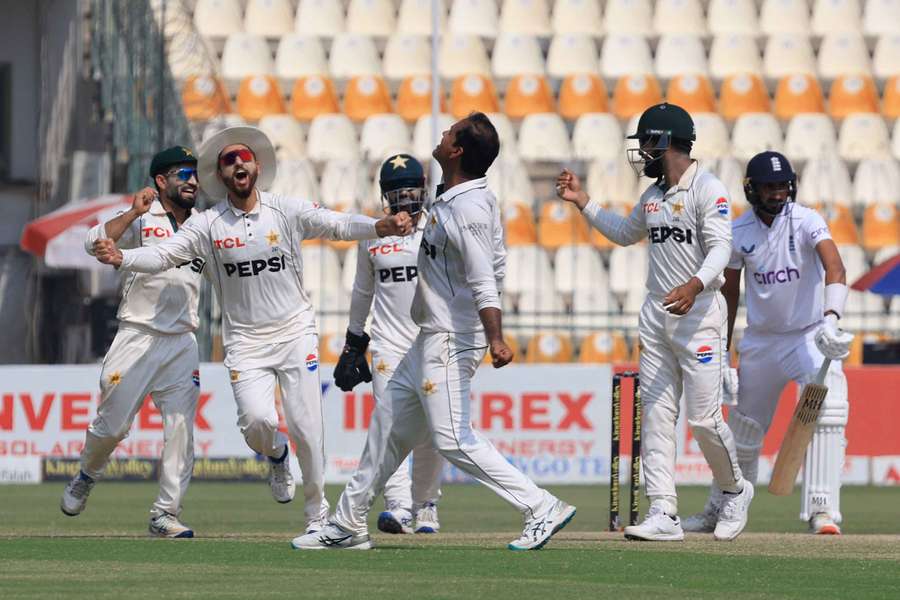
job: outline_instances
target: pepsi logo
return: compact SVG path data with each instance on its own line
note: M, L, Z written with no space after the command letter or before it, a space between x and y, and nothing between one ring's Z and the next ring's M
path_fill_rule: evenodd
M200 385L200 375L199 370L194 370L192 373L192 380L195 386L199 387Z
M703 364L709 363L713 357L713 350L709 345L705 345L698 348L696 352L697 361Z
M308 371L313 372L317 369L318 365L318 360L316 354L311 353L307 355L306 360L306 367Z
M724 197L720 197L716 200L715 204L718 211L721 215L728 215L728 200Z

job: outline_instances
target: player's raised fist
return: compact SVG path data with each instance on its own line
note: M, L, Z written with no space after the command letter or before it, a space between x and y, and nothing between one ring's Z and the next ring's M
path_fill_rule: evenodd
M557 196L563 200L574 203L579 209L583 209L590 199L582 189L579 178L573 172L568 169L563 169L556 181L556 190Z
M146 187L134 194L132 206L132 210L141 215L149 211L151 205L158 196L157 192L154 188Z
M514 359L514 354L509 346L502 340L491 342L490 347L489 347L492 359L492 364L494 368L500 368L510 363Z
M108 238L102 238L95 241L93 245L94 254L98 261L104 264L110 264L117 268L122 264L122 253L116 246L114 241Z
M379 237L396 236L404 236L409 235L412 231L413 224L411 218L407 212L401 212L395 215L390 215L383 218L376 222L376 232Z

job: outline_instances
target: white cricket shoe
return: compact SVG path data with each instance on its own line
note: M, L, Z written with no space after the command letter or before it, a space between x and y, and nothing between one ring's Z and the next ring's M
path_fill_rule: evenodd
M328 522L330 507L327 499L323 498L319 515L318 517L307 519L305 530L306 533L314 533L322 530Z
M822 535L841 535L841 529L831 516L830 514L824 512L820 512L813 515L809 521L810 531L815 534Z
M286 503L291 502L295 494L295 483L290 471L289 460L286 449L284 458L279 462L269 459L270 472L269 475L269 483L273 498L279 503Z
M416 513L415 533L424 534L430 534L439 533L440 527L436 504L428 502L424 504Z
M293 539L291 545L294 549L305 550L340 549L367 550L374 547L368 534L355 535L334 523L328 522L321 531L304 534Z
M68 516L76 516L81 513L84 509L91 490L95 484L95 481L80 470L71 481L66 485L60 503L60 508L62 512Z
M682 528L684 532L701 533L711 533L715 530L722 504L724 503L725 497L721 491L717 486L713 486L702 511L693 515L689 516L682 520Z
M377 527L380 531L391 534L413 534L413 516L410 510L401 507L395 503L389 503L384 512L380 513L377 522Z
M508 549L516 551L541 549L549 541L551 537L566 526L574 516L577 508L557 499L548 511L527 521L521 536L508 544Z
M624 537L629 540L648 541L682 541L684 537L684 532L682 528L680 518L666 514L660 506L652 504L646 517L641 524L624 527Z
M744 529L748 519L749 507L754 495L754 486L748 481L744 480L742 492L735 494L723 493L725 500L722 505L714 532L714 539L721 541L729 541L735 539Z
M194 534L193 530L186 526L174 515L164 513L156 517L150 519L149 526L149 530L150 534L157 537L172 538L193 538Z

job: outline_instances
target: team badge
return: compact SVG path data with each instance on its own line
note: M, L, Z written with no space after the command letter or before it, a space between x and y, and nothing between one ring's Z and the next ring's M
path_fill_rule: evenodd
M230 380L233 384L233 382L237 382L239 379L239 372L235 370L230 370Z
M388 366L383 360L378 360L380 361L376 364L375 368L378 373L384 374L388 372L389 371L389 367Z
M708 363L712 360L713 356L713 350L709 345L705 345L698 348L696 352L696 356L699 363L704 364Z
M200 375L199 370L194 370L192 373L192 380L195 386L199 387L200 385Z
M680 217L685 205L681 202L677 201L672 204L672 212L675 217Z
M433 393L437 390L437 386L431 380L427 379L423 383L422 388L423 392L427 395L429 395Z
M716 200L715 204L718 211L720 215L727 216L728 214L728 200L724 197L720 197Z
M308 371L313 372L318 368L318 360L316 354L311 353L306 356L306 367Z
M121 381L122 377L120 371L116 371L111 374L107 377L107 382L109 386L114 386L118 385Z
M270 246L277 246L280 240L280 236L275 230L271 230L265 237L267 241Z

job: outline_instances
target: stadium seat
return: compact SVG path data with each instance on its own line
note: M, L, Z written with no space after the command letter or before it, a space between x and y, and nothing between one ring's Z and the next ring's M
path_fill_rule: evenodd
M770 102L768 92L762 80L759 76L751 74L736 74L726 78L721 87L719 107L720 112L726 119L733 120L747 113L754 113L769 112Z
M442 77L451 79L470 74L490 76L491 70L487 52L480 38L473 34L451 34L443 37L440 50L439 61Z
M402 0L399 8L396 31L403 34L430 35L432 31L432 14L431 10L432 0ZM445 32L447 21L446 16L447 12L444 0L437 0L437 4L440 18L440 31Z
M495 38L498 31L498 16L496 0L457 0L451 3L449 22L450 33L457 34L477 36L485 38Z
M837 245L848 244L859 244L859 239L858 235L851 211L848 206L834 205L823 207L820 211L828 226L833 240Z
M258 75L269 75L274 73L274 64L272 56L265 38L257 35L239 32L230 35L226 40L221 61L222 66L221 71L223 78L230 89L236 89L240 82L247 77Z
M399 80L409 77L420 75L430 75L431 67L431 46L429 41L425 36L409 34L397 34L389 37L384 51L383 70L386 78L393 80Z
M707 113L716 111L715 93L711 84L705 76L689 74L687 75L679 75L670 80L667 90L666 97L667 102L680 106L690 113Z
M844 160L857 161L869 158L882 158L890 156L890 149L889 132L881 116L876 113L856 113L848 116L843 120L840 130L838 145L838 152Z
M189 4L163 2L160 0L151 0L149 7L151 11L156 25L161 33L162 32L166 39L170 40L178 36L195 30L193 23L193 3Z
M424 115L431 114L431 80L429 76L413 76L403 80L398 91L397 98L396 112L409 122L414 122ZM439 93L439 108L441 112L447 112L446 103L444 98L443 89Z
M709 67L710 75L716 79L724 79L728 77L743 74L762 75L762 63L758 46L753 36L742 34L724 34L715 36L710 49L709 60Z
M862 245L868 252L874 252L884 247L900 245L900 218L898 214L896 204L878 203L866 208L863 216L862 229Z
M279 84L273 76L259 75L247 77L241 82L237 95L236 103L238 114L247 121L257 121L266 115L281 114L286 112Z
M854 203L860 206L866 206L879 203L900 203L900 167L896 161L891 158L875 158L862 160L858 166L854 177L853 192Z
M293 7L289 0L248 0L244 20L244 28L246 32L272 38L278 38L293 31L294 17Z
M492 57L492 70L494 77L506 79L519 75L531 75L542 76L545 71L544 59L540 46L536 37L529 35L503 32L498 35L494 45Z
M350 303L350 295L338 289L327 288L323 289L310 290L308 296L315 312L319 335L345 335L347 324L347 315ZM318 243L318 247L329 248L329 246ZM304 245L303 249L310 247L317 247Z
M769 113L758 112L756 113L745 113L736 119L732 133L732 153L739 159L746 162L758 153L768 150L782 151L783 145L783 136L780 126L774 116Z
M316 75L297 79L291 92L291 114L296 118L302 121L310 121L318 115L340 112L336 93L333 84L330 79Z
M808 38L791 34L777 34L769 37L764 50L763 71L766 77L776 79L796 74L803 74L816 75L816 66L813 51Z
M344 113L355 121L362 121L372 115L392 112L391 98L386 83L379 77L366 75L353 77L347 85L344 97Z
M900 74L890 78L886 83L884 89L884 93L882 105L882 113L886 119L895 119L900 118ZM895 133L894 140L897 141L896 128Z
M370 36L385 37L391 34L396 29L395 14L395 8L393 0L350 0L347 12L346 27L347 32Z
M815 77L808 74L795 74L781 78L776 89L774 112L780 119L787 120L799 114L806 113L821 113L825 111L824 101L821 89Z
M590 335L598 329L605 329L614 325L618 317L619 307L617 300L613 297L607 287L582 287L574 290L572 297L572 313L571 323L575 331L574 335L578 338Z
M701 159L713 159L730 154L730 140L725 122L719 114L712 112L692 114L697 138L693 145L692 156Z
M518 145L519 156L526 161L559 162L565 162L571 159L572 151L565 123L557 113L540 113L526 114L521 123L519 132Z
M885 79L895 77L900 75L900 33L881 36L876 44L873 57L873 72L876 77L880 79Z
M367 117L363 125L360 135L360 150L362 155L371 163L379 165L390 156L396 154L410 152L411 148L410 134L406 124L400 116L395 114L379 114Z
M745 173L745 161L738 161L734 156L724 156L715 161L707 161L706 166L710 171L714 172L727 189L731 204L733 219L749 207L743 188L743 181Z
M616 158L622 151L622 141L624 137L619 123L615 116L608 113L585 113L579 117L574 126L572 138L573 152L576 159L583 160L606 159Z
M557 200L543 202L538 223L538 243L544 248L551 251L569 244L589 244L588 226L586 221L578 209L573 204Z
M629 246L615 246L610 253L609 273L610 291L621 296L626 296L631 289L645 294L646 278L648 267L648 253L646 244L636 244Z
M891 151L893 155L896 159L900 160L900 119L895 121L893 130Z
M852 113L877 113L879 109L878 104L878 93L874 83L870 77L862 77L854 75L842 76L835 80L831 86L829 96L829 112L834 119L841 119Z
M604 39L601 50L601 65L600 70L602 75L607 78L620 78L624 76L650 75L654 72L649 45L645 39L637 35L632 35L612 33Z
M276 52L275 67L275 72L285 86L296 79L313 75L328 75L328 67L323 46L317 37L304 34L290 33L283 36L280 41Z
M560 296L553 290L552 286L523 291L519 296L517 303L517 314L504 322L511 321L514 331L523 336L531 336L540 333L554 333L569 329L570 319L565 311L565 306Z
M582 342L579 353L579 363L606 364L627 362L630 357L627 343L623 335L619 332L601 331L589 335Z
M181 82L192 76L212 76L221 73L220 65L215 49L209 40L194 32L180 32L167 44L167 63L172 76L176 81Z
M345 342L345 336L336 333L324 335L319 345L319 360L321 364L336 364L341 356Z
M194 10L194 24L198 33L207 38L216 39L226 38L243 30L242 6L239 0L197 0Z
M186 118L193 121L204 121L220 115L230 113L231 109L229 98L222 81L217 78L205 76L189 76L183 85L182 92L182 104Z
M428 112L418 117L414 128L413 139L413 155L418 159L422 161L427 161L431 159L431 154L437 143L432 140L431 123L431 113ZM439 141L443 131L449 129L453 122L453 118L449 114L442 113L438 115L437 135Z
M812 34L823 36L834 33L859 32L861 27L859 5L857 0L816 0L813 6L811 25Z
M358 152L358 143L354 126L348 117L342 114L323 114L313 118L310 124L307 141L307 152L310 159L319 162L335 159L353 160L357 158Z
M551 20L552 30L557 34L585 34L597 37L601 32L601 12L600 3L581 0L555 0Z
M702 36L707 34L707 25L702 6L700 0L657 0L653 21L654 29L657 34L663 36L676 31L681 35L696 36Z
M279 158L276 176L269 191L273 193L289 197L307 199L313 201L320 197L314 168L311 162L305 159L283 159Z
M867 35L876 36L894 34L900 34L900 4L895 0L866 0L865 5L862 24L862 31Z
M586 114L604 112L608 111L607 91L602 79L591 73L568 75L561 84L559 96L559 112L566 120L575 120Z
M246 121L237 114L223 114L215 117L206 122L200 137L201 143L208 141L212 136L225 129L231 127L246 125Z
M574 74L591 74L599 72L599 59L594 38L586 34L559 34L554 36L550 44L547 60L547 73L552 77L561 79Z
M760 29L766 35L773 35L788 34L806 36L810 34L809 12L807 0L763 0L760 12Z
M530 177L526 168L522 162L515 158L504 157L502 153L487 172L488 186L496 196L502 211L506 211L514 205L522 205L531 207L535 201L535 196ZM536 237L527 242L536 243Z
M833 122L827 115L819 113L802 113L793 117L787 127L785 139L785 147L786 155L797 161L809 160L830 152L833 152L836 146L836 136Z
M539 333L531 338L527 346L526 355L526 363L532 364L537 363L551 363L555 364L572 362L574 357L571 339L567 335L556 333Z
M450 113L458 119L463 118L471 112L499 113L499 103L492 79L480 74L469 74L456 77L452 85L450 99Z
M592 227L589 234L591 243L595 248L603 252L607 252L618 246L607 238L598 230ZM603 207L606 209L617 213L624 217L631 211L631 207L624 204L611 204ZM635 203L636 197L631 199Z
M730 35L734 34L750 36L755 36L760 34L756 5L753 0L710 0L708 8L708 30L714 35L718 36L724 34Z
M823 154L807 161L802 171L802 175L799 179L799 186L797 196L797 201L807 206L818 207L829 205L850 206L853 193L849 172L846 165L835 153L835 149L831 147Z
M556 251L555 258L555 290L562 294L572 294L576 289L585 288L597 288L604 289L608 287L608 275L597 251L589 244L575 242L560 245ZM584 217L579 214L575 216L584 221Z
M340 33L335 36L331 46L329 62L329 68L332 78L339 80L368 75L381 76L381 66L376 48L372 38L360 34L350 33Z
M306 245L301 248L301 254L303 262L303 284L305 290L340 290L341 286L340 279L341 268L339 258L334 249L326 245Z
M653 12L650 0L608 0L605 5L604 24L604 30L609 35L620 35L625 34L629 35L648 36L652 34Z
M354 159L333 159L326 162L322 173L320 187L320 197L326 200L328 207L338 211L355 212L363 209L367 204L371 204L369 197L370 185L367 175L367 166Z
M303 128L295 118L286 114L270 114L260 118L258 128L267 134L274 146L279 160L299 160L305 156L305 144Z
M519 203L515 203L508 206L504 213L504 228L506 236L506 244L511 248L517 246L529 247L537 244L537 230L531 210L530 205Z
M520 119L531 114L555 112L554 102L550 88L546 80L542 77L537 77L529 75L516 76L508 83L505 96L504 109L505 114L513 119Z
M507 293L516 294L531 291L552 291L554 283L553 272L549 258L545 250L537 245L512 245L508 250L507 261L507 267L504 288Z
M345 30L345 20L343 3L332 0L299 0L295 21L294 30L299 33L329 38L333 37Z
M590 164L587 175L586 188L589 195L593 200L602 205L612 204L629 208L637 202L639 194L636 175L628 163L621 142L622 137L619 135L617 148L615 152L609 150L609 157L594 161ZM609 141L610 147L613 141Z
M503 0L500 14L499 29L501 33L505 32L546 37L551 33L549 14L546 0Z
M627 75L618 79L614 88L612 100L613 113L621 119L628 119L643 112L646 108L662 102L662 95L658 82L652 76L638 75Z
M501 146L499 156L506 159L514 159L519 156L517 138L515 129L509 118L505 114L497 112L490 112L486 114L494 126L497 132Z
M863 75L868 76L871 72L871 68L868 50L862 35L857 32L828 34L824 37L820 46L818 56L818 70L820 77L829 80L845 75Z
M690 74L706 76L708 72L706 55L701 38L694 35L672 34L663 34L659 40L656 48L655 69L656 75L662 79L668 79L680 75Z

